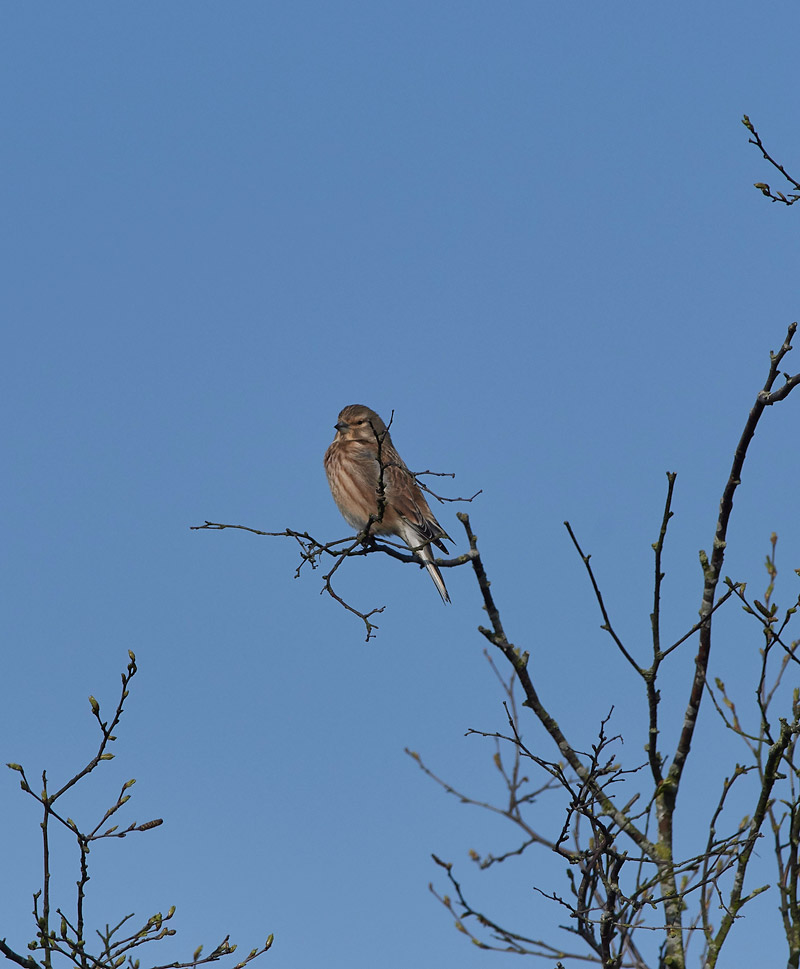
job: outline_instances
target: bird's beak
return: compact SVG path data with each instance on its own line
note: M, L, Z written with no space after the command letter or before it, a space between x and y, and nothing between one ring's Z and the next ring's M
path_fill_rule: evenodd
M334 426L336 430L340 432L343 431L349 427L347 423L343 421L338 421Z

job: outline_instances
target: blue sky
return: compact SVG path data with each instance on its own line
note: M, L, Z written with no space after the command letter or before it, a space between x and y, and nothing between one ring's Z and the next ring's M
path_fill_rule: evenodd
M372 556L340 569L340 591L363 608L385 604L378 639L365 646L359 624L320 592L319 574L292 578L298 558L290 541L189 530L206 519L339 538L348 533L328 493L321 460L341 406L360 401L393 418L394 441L410 466L457 472L452 494L484 493L469 508L510 638L530 652L543 695L585 750L613 702L617 728L641 729L644 706L637 686L604 639L585 578L561 522L571 520L632 648L646 655L653 553L669 469L679 473L667 559L665 633L679 635L695 621L702 585L696 550L710 547L719 496L746 413L798 305L797 211L770 204L751 185L775 180L739 122L745 111L789 170L800 168L795 5L780 2L755 15L751 4L336 3L181 2L4 4L1 27L5 450L9 472L4 529L5 635L1 759L66 778L94 749L87 694L112 707L130 648L140 663L112 762L75 797L74 817L137 777L129 819L165 818L161 829L95 850L91 901L98 920L178 906L176 959L229 933L245 952L274 931L277 943L263 966L489 966L501 958L472 948L426 890L429 880L445 888L430 852L456 862L475 899L537 936L562 919L530 889L552 862L543 856L479 876L466 856L514 847L513 831L442 794L402 752L408 745L445 777L484 797L499 796L489 745L464 732L503 728L502 696L482 654L480 603L469 571L449 572L450 608L418 570ZM797 594L789 578L800 563L798 406L792 398L764 417L737 500L726 570L761 590L769 533L778 531L784 602ZM38 819L9 774L3 783L3 935L23 946L32 936L30 895L38 886ZM746 703L758 637L736 615L720 641L720 673ZM691 644L665 675L666 738L678 729L689 682ZM739 957L778 928L760 899L740 930ZM706 771L728 741L710 727L691 777L704 801ZM453 505L434 511L464 550ZM75 881L65 853L62 888Z

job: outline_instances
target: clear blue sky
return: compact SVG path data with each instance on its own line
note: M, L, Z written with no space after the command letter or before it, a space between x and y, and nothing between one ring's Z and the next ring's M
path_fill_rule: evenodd
M166 819L160 830L96 848L89 898L98 921L178 906L176 959L229 933L245 952L274 931L276 948L259 964L272 967L487 967L500 963L458 935L425 886L446 887L429 853L455 861L475 900L537 937L563 918L530 890L551 862L542 855L481 877L466 855L513 848L515 832L444 795L402 754L405 745L470 793L499 796L489 745L464 732L503 728L502 697L484 659L477 591L467 569L446 575L454 604L445 609L424 573L374 556L341 570L340 590L362 607L385 605L377 640L365 646L359 623L320 592L319 574L292 578L297 558L290 541L188 530L206 519L341 538L348 532L329 495L321 463L340 407L359 401L394 419L394 440L411 468L456 471L455 494L484 490L470 510L510 638L531 652L537 683L558 718L587 750L612 702L618 729L642 730L644 707L636 683L603 637L589 588L561 522L569 518L593 561L630 648L646 656L652 554L669 470L679 471L673 532L668 546L665 627L677 636L695 621L702 585L696 550L710 546L720 492L745 415L790 321L798 316L797 211L770 204L751 184L776 181L739 124L745 111L788 168L800 169L796 4L706 4L273 2L4 3L0 23L2 130L5 512L2 758L65 779L94 748L89 692L111 709L130 648L140 664L112 763L74 801L74 817L137 777L129 820ZM765 415L736 504L727 572L761 590L769 533L778 531L785 603L800 559L798 397ZM33 936L30 895L39 885L39 820L9 773L0 787L3 809L2 935L22 946ZM746 704L758 635L737 620L719 645L722 674ZM666 746L678 727L688 688L691 644L665 678ZM778 931L770 903L753 902L729 967ZM707 739L692 779L702 784L718 754ZM435 508L443 525L465 548L453 505ZM624 754L637 761L644 735L633 732ZM67 890L76 877L67 852L59 884Z

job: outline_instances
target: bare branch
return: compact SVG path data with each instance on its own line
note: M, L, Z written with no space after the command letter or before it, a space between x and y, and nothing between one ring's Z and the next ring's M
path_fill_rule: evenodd
M609 633L617 647L628 662L639 674L643 675L643 670L630 654L613 628L600 590L590 564L591 555L586 555L581 548L569 522L565 520L564 524L575 547L583 562L588 574L599 606L603 617L603 623L600 628Z
M36 927L36 939L27 946L33 951L42 950L42 960L21 956L2 940L0 944L0 954L25 969L52 969L53 956L61 956L78 969L118 969L127 961L128 969L137 969L139 963L131 954L141 946L175 935L177 931L168 925L176 912L173 905L166 914L156 913L137 928L130 930L131 914L95 933L101 941L101 950L93 955L88 946L84 909L86 891L89 880L89 853L91 843L108 838L124 838L130 833L148 831L163 824L160 818L140 824L134 822L120 830L118 825L104 827L130 799L128 792L135 782L132 778L123 785L115 801L89 829L83 829L76 821L56 811L54 804L68 793L103 761L113 757L105 748L116 738L113 732L120 720L131 682L137 671L135 655L129 650L130 663L122 676L121 695L110 723L102 719L100 703L93 697L89 697L91 712L100 726L102 737L97 754L53 795L49 791L46 770L42 775L42 790L39 795L31 787L21 764L11 763L7 766L19 774L21 788L42 806L43 864L43 887L33 896L33 914ZM75 838L79 851L79 873L74 915L68 915L63 907L53 905L51 897L50 843L52 819ZM232 954L236 948L228 936L204 958L199 947L191 959L157 966L153 969L191 969L214 962ZM253 950L232 968L240 969L269 949L274 939L270 935L264 945Z
M669 773L669 786L665 792L672 800L676 795L683 769L690 750L702 698L711 649L711 618L714 608L716 590L720 577L725 552L728 526L733 506L733 497L738 486L749 446L765 407L779 399L783 399L800 380L800 374L788 379L781 397L773 396L772 388L778 376L780 364L784 356L792 349L791 342L796 330L796 322L788 327L786 338L779 351L770 353L770 368L763 388L758 394L748 417L736 448L731 469L722 494L712 554L709 560L705 552L700 553L704 572L704 586L701 609L700 645L695 665L695 673L685 714L684 725Z
M786 172L783 166L778 163L767 151L763 144L761 139L746 113L741 121L752 135L749 139L749 143L756 145L761 151L763 156L786 180L796 190L789 193L788 197L779 191L774 193L768 184L760 182L754 183L755 187L774 202L781 202L789 207L800 199L800 183Z

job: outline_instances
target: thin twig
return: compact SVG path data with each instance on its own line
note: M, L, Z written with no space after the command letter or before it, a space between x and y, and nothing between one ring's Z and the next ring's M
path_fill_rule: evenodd
M789 207L800 199L800 183L786 172L783 166L776 161L767 151L763 144L761 139L746 113L741 121L752 135L749 139L749 143L756 145L761 151L764 158L794 187L795 191L790 193L788 198L780 191L773 193L768 184L761 182L753 183L755 187L774 202L781 202Z

